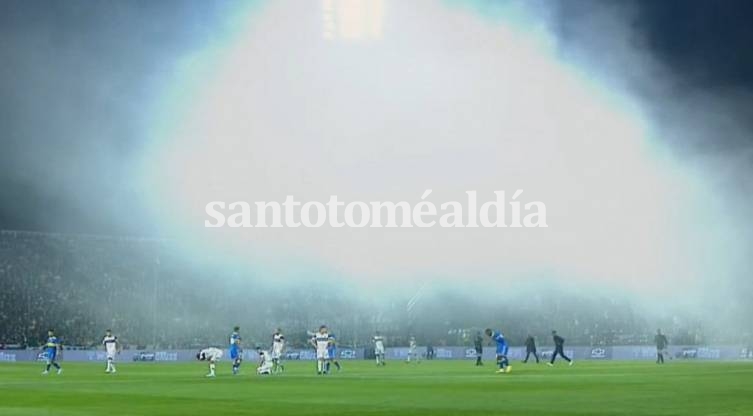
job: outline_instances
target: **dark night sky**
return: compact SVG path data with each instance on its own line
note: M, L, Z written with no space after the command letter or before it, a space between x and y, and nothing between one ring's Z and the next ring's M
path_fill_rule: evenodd
M177 59L211 41L214 34L224 31L222 15L234 2L172 1L6 1L0 2L0 199L0 228L112 234L155 233L153 228L134 219L94 215L71 200L90 200L96 211L141 212L141 191L129 185L117 160L91 160L99 147L106 154L127 157L140 148L142 137L136 133L147 121L143 109L170 78L170 69ZM711 0L604 0L600 3L631 4L639 9L631 26L644 37L650 53L672 71L678 86L703 90L749 92L753 87L753 0ZM558 27L565 42L579 42L576 26L587 18L594 0L562 0ZM715 148L719 143L694 141L695 151ZM76 125L75 133L68 132L71 125Z

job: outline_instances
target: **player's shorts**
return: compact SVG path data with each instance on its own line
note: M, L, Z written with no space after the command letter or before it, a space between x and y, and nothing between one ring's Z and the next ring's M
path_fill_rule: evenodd
M375 348L375 350L374 350L376 355L384 355L385 353L385 352L384 348Z
M45 354L46 354L46 360L49 362L55 361L56 357L56 352L52 350L48 350Z
M271 355L271 358L275 360L278 360L282 358L282 351L280 350L273 350L270 355Z
M232 360L236 360L241 358L241 353L240 349L236 348L231 348L230 351L230 357Z
M334 348L330 348L332 349L328 349L328 358L331 359L335 359L336 357L336 349Z
M271 363L265 363L258 367L257 368L257 374L263 375L267 375L271 374L272 370L272 366Z
M326 349L317 349L316 352L316 358L319 359L326 359L329 357L328 352L329 351L325 348Z

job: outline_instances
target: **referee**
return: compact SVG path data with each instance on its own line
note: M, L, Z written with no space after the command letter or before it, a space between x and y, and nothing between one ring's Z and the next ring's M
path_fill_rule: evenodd
M569 362L569 365L572 366L574 362L568 357L564 353L564 338L563 338L557 334L556 330L552 330L552 335L555 346L555 350L552 355L551 360L548 364L549 366L553 366L555 360L558 354L564 359Z
M657 357L656 364L664 364L664 354L666 349L668 345L668 341L666 335L662 334L661 329L657 329L657 332L654 338L655 343L657 352Z
M526 352L526 356L523 363L527 363L530 355L532 354L535 358L537 365L539 362L539 358L537 354L536 346L534 337L531 335L529 333L525 341Z
M476 361L475 365L478 366L483 366L482 360L483 348L483 344L484 340L482 336L480 331L478 331L474 340L474 345L476 353Z

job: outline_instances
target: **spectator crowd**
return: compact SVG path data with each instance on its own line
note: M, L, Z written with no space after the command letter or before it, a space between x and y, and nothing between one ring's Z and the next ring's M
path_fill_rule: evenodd
M283 327L292 346L306 346L307 331L325 322L336 331L343 345L366 346L375 328L387 335L388 345L406 345L409 336L414 335L422 344L443 345L470 345L477 331L487 324L501 328L513 345L520 345L529 333L544 340L553 327L568 338L569 345L634 345L651 343L655 329L660 326L670 335L673 343L690 345L711 342L739 342L728 334L717 334L697 321L668 316L659 321L648 319L626 300L573 295L541 290L488 302L442 290L432 292L411 308L405 308L411 294L381 302L350 292L339 285L324 289L318 284L276 285L260 284L250 272L222 267L207 259L190 258L176 249L174 242L166 240L6 231L0 233L0 343L32 347L40 345L48 328L54 328L67 344L85 347L98 345L105 329L112 328L126 346L133 348L192 348L209 345L222 345L230 327L237 324L242 326L247 337L263 345L274 328Z

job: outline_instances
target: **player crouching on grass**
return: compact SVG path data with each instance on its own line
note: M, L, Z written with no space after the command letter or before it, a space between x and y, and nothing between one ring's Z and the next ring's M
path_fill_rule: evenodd
M259 359L257 370L257 374L262 375L271 375L274 367L274 364L272 359L270 353L266 351L261 349L261 346L256 349Z
M215 366L217 361L222 357L223 353L221 349L213 347L209 347L200 351L196 356L197 360L202 361L209 361L209 372L205 377L215 377Z
M485 334L496 342L496 357L499 368L496 373L508 373L512 370L507 357L508 351L508 346L504 337L500 331L493 331L489 328L485 329Z

